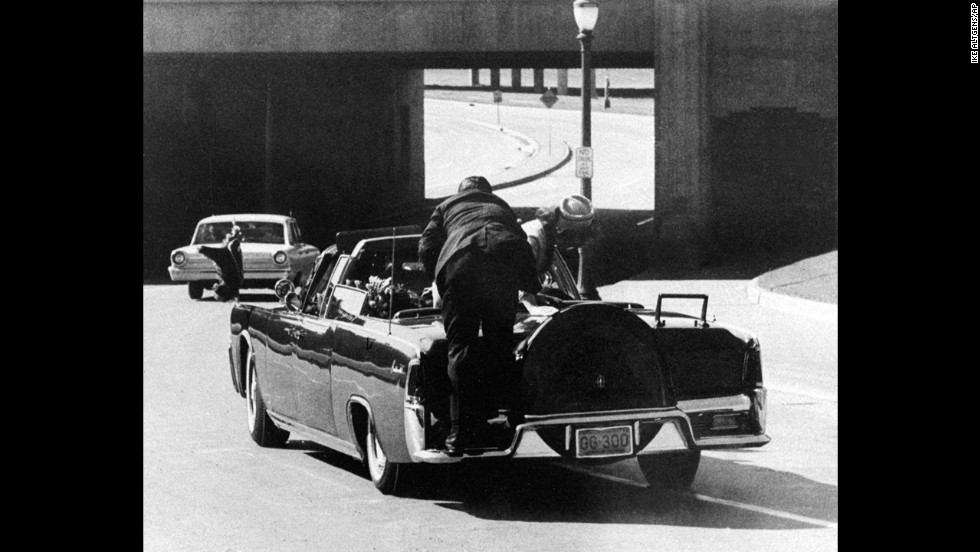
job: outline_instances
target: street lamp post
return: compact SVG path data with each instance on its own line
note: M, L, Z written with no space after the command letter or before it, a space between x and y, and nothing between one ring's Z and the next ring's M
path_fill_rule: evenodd
M591 54L592 32L598 17L598 5L595 1L583 0L575 0L573 4L574 16L580 32L577 38L581 41L582 79L582 147L591 147L591 91L592 87L591 68ZM589 257L588 246L579 247L579 261L578 286L580 294L587 299L599 299L598 293L592 280L587 266ZM591 201L592 197L592 188L591 177L582 177L581 178L581 194Z

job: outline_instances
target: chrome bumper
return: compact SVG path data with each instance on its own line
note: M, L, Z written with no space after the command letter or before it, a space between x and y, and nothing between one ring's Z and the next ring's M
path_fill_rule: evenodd
M695 437L695 444L698 449L704 450L763 446L771 440L765 432L767 413L767 390L763 387L758 387L748 394L683 401L678 401L678 408L684 412ZM698 431L694 431L694 419L706 420L717 417L721 418L735 416L747 421L759 430L749 434L742 432L726 435L721 431L714 435L704 435L711 432L703 427ZM701 436L696 435L700 432Z
M510 446L503 450L490 450L477 454L451 457L441 450L422 450L425 438L418 411L422 407L416 404L405 404L405 431L409 454L415 462L436 463L454 463L466 458L558 458L574 459L556 452L539 434L540 430L560 428L565 433L565 450L571 452L571 436L576 428L603 426L628 425L633 427L634 447L639 447L642 423L660 426L655 436L639 450L630 455L623 455L623 459L633 456L679 451L762 446L771 440L765 433L765 388L755 390L752 397L742 395L702 401L683 401L675 408L580 413L543 416L528 416L527 422L518 426ZM684 407L692 412L725 414L736 409L750 411L761 423L762 433L731 435L696 439L689 416Z
M218 280L218 273L216 269L183 269L170 266L168 270L171 280L175 282L187 282L205 280Z
M208 281L216 281L219 277L216 269L184 269L172 267L168 267L169 274L172 281L177 282ZM263 271L245 271L244 280L277 280L285 278L290 278L292 271L288 269L283 270Z

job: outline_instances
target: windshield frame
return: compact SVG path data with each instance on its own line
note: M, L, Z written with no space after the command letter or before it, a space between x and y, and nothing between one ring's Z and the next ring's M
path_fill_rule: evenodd
M556 248L553 252L551 263L548 268L548 275L558 284L558 288L563 292L569 295L572 300L582 300L576 284L575 278L560 251Z

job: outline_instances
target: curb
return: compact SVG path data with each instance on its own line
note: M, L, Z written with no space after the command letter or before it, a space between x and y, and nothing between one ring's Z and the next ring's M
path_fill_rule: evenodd
M554 165L531 174L512 180L504 181L490 186L494 190L505 189L530 182L557 170L569 162L572 156L572 148L564 141L561 142L565 147L565 153L562 159ZM497 130L520 141L525 142L531 152L528 158L529 160L540 151L539 143L532 138L522 133L496 125L474 120L468 120L468 122Z
M565 146L565 154L561 161L554 165L541 171L511 181L507 181L490 186L494 190L509 188L530 182L557 170L569 162L572 156L572 152L571 148L566 142L562 141Z
M509 188L528 183L557 170L566 164L571 160L573 154L571 146L563 140L565 151L563 158L555 164L544 169L512 180L508 180L491 185L491 190L499 190ZM532 152L527 159L532 159L540 150L538 142L526 135L506 128L480 121L468 120L469 122L497 130L522 142L526 143L526 149ZM444 199L449 197L453 194L441 197L432 199Z
M499 131L520 141L523 142L529 146L530 153L529 157L531 157L539 151L539 145L534 139L522 133L497 125L471 119L465 119L465 121L472 124Z
M797 297L776 293L760 287L758 283L758 277L752 279L747 287L747 291L750 301L758 305L790 313L821 320L836 321L838 317L838 304L825 303Z

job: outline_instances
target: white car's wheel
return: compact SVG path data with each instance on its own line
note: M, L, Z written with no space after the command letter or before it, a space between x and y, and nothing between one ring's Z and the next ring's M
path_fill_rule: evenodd
M249 353L247 370L246 385L247 421L250 434L253 440L262 447L278 447L283 445L289 437L289 432L278 428L268 416L255 372L255 356Z
M384 494L400 494L406 487L409 465L389 461L378 438L375 425L372 419L367 420L367 431L365 443L366 453L365 461L373 484Z
M188 294L191 299L197 300L201 299L203 295L204 287L203 283L199 282L188 282Z

